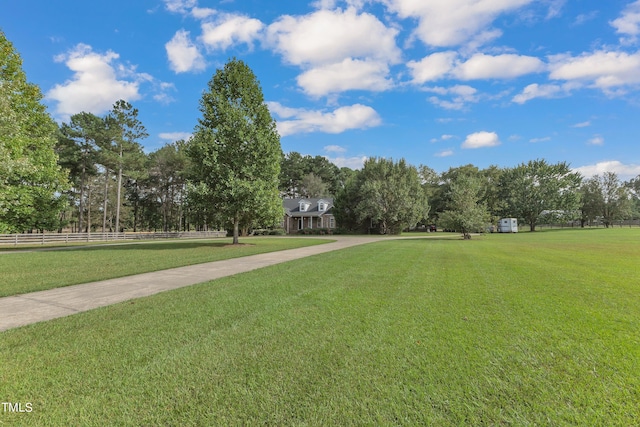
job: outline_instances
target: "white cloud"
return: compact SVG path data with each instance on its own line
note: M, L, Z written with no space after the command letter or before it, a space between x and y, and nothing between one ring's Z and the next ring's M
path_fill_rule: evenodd
M567 0L547 0L547 3L549 3L549 8L547 14L546 19L550 19L561 15L562 9Z
M337 145L330 145L324 147L324 151L329 152L338 153L342 153L347 151L345 148Z
M325 156L326 159L333 163L337 166L341 168L343 167L347 167L354 170L358 170L362 168L365 162L368 158L367 156L342 157L337 157L333 158Z
M524 88L523 92L513 97L512 101L519 104L523 104L528 101L537 98L556 98L568 95L572 89L576 88L579 85L571 84L560 85L552 84L542 84L542 85L535 83L536 84L531 84Z
M636 84L640 83L640 52L629 54L624 52L606 51L598 51L591 53L585 53L577 57L573 57L566 55L559 55L551 57L550 74L550 79L591 83L591 85L610 94L612 88Z
M241 43L252 45L253 41L257 39L265 25L259 20L240 15L228 14L221 14L214 22L206 22L202 24L202 34L201 39L208 48L215 50L224 50L234 45Z
M432 81L447 77L451 77L463 80L490 79L509 79L519 77L523 75L540 72L545 69L545 64L539 59L535 57L512 54L503 54L495 56L477 53L464 62L457 60L458 56L456 52L448 51L431 54L420 61L409 61L407 65L412 76L412 82L416 84L422 84L428 81Z
M357 129L362 129L379 126L382 122L378 114L373 108L359 104L337 108L336 110L329 112L315 110L297 109L285 107L276 102L269 102L268 105L270 110L277 116L287 120L277 121L277 129L281 136L286 136L301 133L323 132L324 133L337 134L348 130Z
M361 58L392 62L399 61L401 53L396 44L395 39L398 31L392 28L388 28L372 14L365 13L359 14L353 7L346 10L319 10L311 14L297 17L285 15L281 17L268 27L267 34L268 43L278 52L283 55L286 61L295 65L322 65L339 63L346 58Z
M384 91L392 87L393 83L389 76L389 65L400 62L401 52L396 43L397 30L386 26L372 14L358 12L356 6L345 9L328 10L323 7L332 6L334 2L320 1L315 5L323 8L307 15L299 16L282 16L267 28L265 45L280 53L288 63L299 66L305 71L297 77L297 83L307 95L321 96L339 93L350 90ZM360 5L359 1L347 1L351 5Z
M616 33L624 35L620 40L622 44L628 44L637 42L640 31L640 0L638 0L626 6L621 16L610 23L616 30Z
M455 151L451 150L444 150L435 154L436 157L448 157L453 155Z
M433 104L445 109L456 110L461 110L465 108L468 103L475 103L479 101L476 89L470 86L464 85L457 85L448 88L442 87L438 87L424 88L425 91L435 93L442 96L451 96L451 99L444 99L434 96L429 98L429 101Z
M511 54L505 54L494 56L479 53L474 55L467 61L458 65L453 72L455 76L463 80L513 78L532 73L544 71L545 65L540 59L534 57Z
M182 132L170 132L168 133L161 133L158 135L160 139L169 141L174 142L179 140L183 140L187 141L188 140L192 137L192 133Z
M57 84L45 94L48 99L58 102L54 111L64 120L71 115L84 111L96 114L102 114L109 110L117 100L122 99L130 102L142 98L139 91L141 83L154 79L147 74L135 72L135 68L116 63L119 55L112 51L108 51L104 54L94 53L90 45L79 44L68 53L55 57L57 62L63 62L74 73L73 77L62 84Z
M154 78L153 82L157 92L152 98L162 104L170 104L176 100L170 95L166 92L172 92L176 91L176 87L173 83L161 82L157 82Z
M529 140L529 142L534 143L546 142L551 140L551 137L543 137L539 138L533 138Z
M605 161L597 163L593 165L587 165L572 169L586 177L590 177L596 175L601 175L606 172L612 172L617 174L619 179L624 180L628 180L640 175L640 165L630 164L623 164L622 162L615 160Z
M194 18L199 19L205 19L218 13L215 9L194 7L191 11L191 14Z
M166 93L159 93L155 95L154 94L153 99L158 102L166 105L171 103L175 101L175 98Z
M383 0L389 8L403 18L415 18L419 20L419 25L415 32L416 36L428 45L441 47L458 45L468 42L487 31L494 20L501 14L512 12L534 1L532 0L458 0L436 1L412 0ZM497 32L489 30L495 36Z
M336 6L337 0L317 0L313 2L312 1L311 6L320 9L334 9Z
M176 13L184 15L190 15L197 19L204 19L217 13L216 9L198 7L198 0L164 0L165 8L172 13Z
M196 46L192 42L189 36L189 32L184 30L179 30L170 41L165 44L165 47L170 64L171 69L177 73L196 71L203 71L206 67L206 62Z
M452 51L448 51L446 52L440 52L432 54L424 58L420 61L409 61L407 64L413 78L412 82L416 84L422 84L429 81L437 80L446 76L453 68L454 62L457 57L457 53Z
M305 72L297 77L297 83L307 95L319 96L351 90L358 90L381 91L387 90L393 86L393 82L387 78L389 72L389 68L387 64L383 62L355 60L348 58L339 63L316 67Z
M589 146L590 145L593 145L600 146L604 145L605 140L604 139L601 135L595 135L587 142Z
M164 0L165 6L168 11L175 13L186 14L188 10L194 8L197 4L197 0Z
M574 26L579 26L584 24L594 19L598 16L599 12L597 11L593 11L583 14L579 14L576 18L573 23Z
M587 122L583 122L575 124L571 127L576 128L582 128L591 126L591 122L589 121L585 121Z
M468 135L466 139L462 145L462 148L467 149L473 149L489 147L493 147L501 144L498 135L494 132L490 132L482 131Z

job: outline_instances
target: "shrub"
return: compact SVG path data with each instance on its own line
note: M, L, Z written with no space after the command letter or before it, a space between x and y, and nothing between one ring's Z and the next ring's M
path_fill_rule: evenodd
M304 228L306 229L299 230L298 229L297 234L308 235L330 235L334 234L334 230L329 228L316 228L312 229L308 228Z
M278 228L276 229L256 229L252 230L252 234L255 236L264 236L271 235L273 236L286 235L286 231L284 229Z

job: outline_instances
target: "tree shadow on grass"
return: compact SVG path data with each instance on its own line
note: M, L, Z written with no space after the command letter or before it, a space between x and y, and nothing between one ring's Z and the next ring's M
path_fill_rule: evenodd
M464 239L461 233L450 233L450 234L439 236L432 236L434 237L426 236L417 237L405 236L394 239L390 239L390 241L418 241L422 242L433 241L453 241L451 242L459 241L463 241ZM473 235L472 240L479 240L483 238L483 235Z
M224 248L233 246L227 241L214 242L210 241L180 241L158 242L127 242L109 243L92 245L35 247L23 248L25 247L0 248L0 252L10 253L33 252L62 251L111 251L134 250L181 250L196 249L205 247L212 248ZM251 245L238 245L245 247Z

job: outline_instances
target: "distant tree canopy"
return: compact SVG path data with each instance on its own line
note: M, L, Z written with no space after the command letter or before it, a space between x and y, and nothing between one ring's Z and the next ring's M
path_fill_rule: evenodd
M22 69L22 60L4 34L0 30L0 232L22 232L35 229L40 230L57 228L59 224L59 214L65 205L66 199L60 195L67 187L66 174L57 163L58 158L54 150L57 132L57 126L41 103L42 95L38 87L27 82L26 76Z
M588 221L590 222L600 218L605 226L608 227L612 225L614 221L631 217L633 209L632 195L628 186L626 186L620 181L615 173L610 172L606 172L602 175L598 175L583 181L581 188L582 198L581 211L583 224Z
M377 229L380 234L399 234L404 228L413 227L428 215L429 207L426 195L416 168L406 164L404 159L397 162L382 158L370 158L364 163L364 167L345 186L338 194L334 203L337 211L336 216L338 223L347 228L354 230L361 230L369 227Z
M514 168L506 169L501 180L501 191L504 202L503 212L507 212L509 217L516 217L524 220L530 227L531 231L534 231L544 211L560 211L572 216L576 216L580 206L580 194L579 189L582 179L580 174L572 171L567 163L563 162L555 164L549 164L545 160L539 159L521 164Z
M201 196L208 200L222 222L233 226L233 243L238 244L239 228L259 225L272 226L282 220L283 211L278 189L278 182L282 152L275 122L264 101L262 90L255 75L245 63L237 59L233 59L215 73L208 86L209 90L203 94L200 105L202 115L187 150L194 167L196 181L200 183Z
M90 113L83 112L71 116L69 123L63 123L60 129L60 135L57 147L60 159L59 163L68 170L73 187L77 191L78 209L78 230L86 230L91 227L85 223L85 208L88 201L89 183L90 178L96 176L98 172L97 165L100 160L98 142L104 133L104 120Z
M281 163L281 170L279 178L279 189L284 196L289 198L308 197L336 196L338 190L343 187L347 179L353 171L347 168L340 168L322 156L303 156L296 151L285 154Z

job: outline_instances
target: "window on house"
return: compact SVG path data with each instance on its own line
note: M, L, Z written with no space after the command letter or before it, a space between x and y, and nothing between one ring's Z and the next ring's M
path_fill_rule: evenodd
M329 220L329 228L335 228L335 221L334 217L330 217Z

